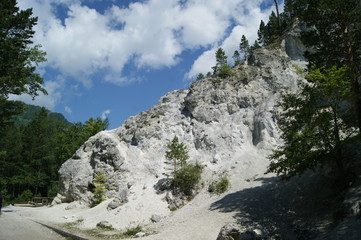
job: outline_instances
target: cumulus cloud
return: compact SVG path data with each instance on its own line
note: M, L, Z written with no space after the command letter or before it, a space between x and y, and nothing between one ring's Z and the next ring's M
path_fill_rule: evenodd
M211 49L204 52L195 60L191 68L185 77L187 80L191 80L195 78L199 73L203 73L212 72L212 66L216 64L215 53L219 47L224 49L228 57L228 61L232 62L231 58L235 50L238 50L242 35L246 36L250 44L253 44L257 37L257 31L261 20L267 22L270 14L273 8L269 8L262 10L259 7L262 1L240 1L241 3L237 7L234 12L230 13L234 16L233 18L236 23L229 35L225 38L218 44L214 45ZM238 12L243 14L235 14Z
M132 62L139 68L158 68L175 66L180 60L183 52L190 49L204 49L205 51L195 62L188 75L192 76L196 71L208 68L211 62L210 51L219 46L223 46L230 51L234 42L239 41L239 35L244 34L251 40L255 39L259 21L267 17L270 11L261 11L259 7L264 0L227 0L227 2L216 0L191 0L185 1L163 0L152 0L130 3L128 7L117 6L115 1L104 11L100 12L87 6L88 1L82 0L18 0L21 8L33 8L35 16L39 16L39 21L36 27L35 41L43 45L44 50L48 53L48 61L47 66L59 71L64 75L77 80L87 87L92 85L91 77L99 71L106 71L107 73L103 80L118 84L122 84L135 80L121 74L127 63Z
M104 120L108 118L108 116L111 112L112 111L108 109L104 111L103 111L101 115L101 119Z
M65 106L64 108L65 112L69 113L67 114L72 114L72 110L69 106Z
M62 96L61 92L62 90L62 85L61 81L47 81L44 85L44 86L48 93L47 95L42 94L44 93L39 93L39 96L38 96L33 100L31 96L27 95L11 95L9 96L9 100L13 100L20 101L24 102L28 104L41 106L46 108L50 110L53 110L60 100Z

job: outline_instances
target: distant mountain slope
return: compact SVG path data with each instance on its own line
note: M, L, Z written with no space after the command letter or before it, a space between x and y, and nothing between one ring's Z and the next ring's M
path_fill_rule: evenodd
M21 126L25 125L35 118L35 117L41 109L43 107L33 105L25 104L24 110L23 113L14 117L14 121L16 125L17 126ZM66 124L70 123L61 113L51 112L49 112L49 118L50 118L56 121L66 123Z

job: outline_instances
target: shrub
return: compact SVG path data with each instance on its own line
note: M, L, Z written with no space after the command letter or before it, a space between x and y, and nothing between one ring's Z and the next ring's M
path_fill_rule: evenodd
M32 200L33 194L28 188L27 190L25 190L16 198L14 202L27 202L31 200Z
M132 228L128 228L123 234L124 236L129 237L135 236L136 234L143 231L141 226L139 225L137 226Z
M231 75L231 67L228 65L222 65L221 67L220 65L218 72L218 76L222 78L225 78Z
M230 182L226 174L224 173L222 174L221 174L218 181L214 181L209 187L208 191L210 192L214 192L218 194L224 193L225 192L229 189L230 183Z
M172 185L175 190L179 190L182 193L187 196L192 196L192 192L195 188L196 186L199 182L201 178L202 169L201 165L197 163L198 164L188 164L175 173L174 177L172 180Z
M219 194L222 193L226 192L228 189L230 184L229 179L225 176L224 176L220 178L220 180L215 183L214 187L214 191Z
M106 199L104 198L105 192L105 183L106 179L104 173L100 172L98 173L97 173L96 177L93 183L93 184L95 187L93 190L94 196L94 200L92 205L93 207L96 206Z

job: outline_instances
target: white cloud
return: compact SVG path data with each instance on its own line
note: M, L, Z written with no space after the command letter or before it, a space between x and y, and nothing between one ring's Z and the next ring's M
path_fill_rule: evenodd
M234 9L236 10L230 14L234 15L234 19L237 24L232 30L230 34L218 45L214 45L212 49L204 52L195 60L189 72L185 76L186 80L192 80L200 73L204 74L208 72L212 72L212 66L216 64L215 55L216 50L220 47L224 49L228 57L228 61L232 63L232 57L235 50L238 50L242 35L246 36L251 46L257 38L257 31L261 20L267 22L270 14L273 8L266 9L262 11L259 6L262 1L257 1L240 1L241 3ZM244 14L236 14L241 12L241 9Z
M112 111L108 109L104 111L103 111L101 115L101 119L104 120L106 119L111 112Z
M20 101L24 102L28 104L41 106L46 108L52 111L56 105L57 105L60 100L62 96L61 92L62 86L62 82L60 81L48 81L44 84L44 88L48 91L48 95L44 95L43 93L39 93L39 96L35 97L34 101L31 96L27 95L11 95L9 96L9 100L13 100Z
M258 8L262 0L227 0L227 2L216 0L190 0L186 1L162 0L153 0L131 3L128 8L120 7L114 5L103 13L98 12L86 6L86 1L76 0L19 0L19 5L23 8L33 8L35 16L39 16L39 22L36 28L35 41L43 45L44 50L48 53L48 61L47 66L53 67L64 75L69 76L83 83L84 86L91 87L91 76L101 70L106 70L107 74L104 80L118 84L122 84L135 80L126 78L122 73L124 66L131 61L135 63L138 68L153 68L172 67L178 63L183 52L189 49L216 47L223 41L222 45L231 46L235 40L231 39L243 33L251 40L255 38L259 21L268 17L268 11L262 12ZM196 61L190 73L196 69L201 69L210 63L209 51L205 51ZM239 28L233 29L231 36L227 38L227 32L234 23L239 24ZM56 13L60 5L66 10L66 14Z
M65 106L64 108L65 112L69 113L67 114L72 114L72 110L69 106Z

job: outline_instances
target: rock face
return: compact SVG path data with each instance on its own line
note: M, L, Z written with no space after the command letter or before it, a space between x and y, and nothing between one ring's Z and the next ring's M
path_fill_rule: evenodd
M147 111L129 118L118 129L101 132L89 139L69 160L64 163L59 171L60 177L61 189L56 201L68 202L77 201L88 203L92 202L95 175L100 171L106 176L106 197L115 199L109 204L108 209L114 209L120 206L125 206L147 194L152 197L152 201L146 204L158 201L164 201L165 195L157 183L163 182L169 168L164 162L168 143L176 136L187 145L191 162L198 162L204 165L203 182L211 182L216 175L223 172L228 172L232 187L236 189L241 175L243 179L251 178L256 174L265 172L268 161L265 157L280 141L276 122L272 112L277 111L276 104L283 92L292 91L296 88L298 80L302 79L293 63L284 50L280 49L269 50L265 49L258 49L246 64L238 66L232 70L234 74L228 78L224 79L214 76L192 83L189 89L173 91L162 97L156 105ZM144 206L144 218L150 219L155 210Z

